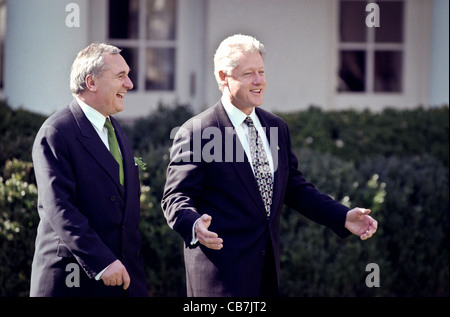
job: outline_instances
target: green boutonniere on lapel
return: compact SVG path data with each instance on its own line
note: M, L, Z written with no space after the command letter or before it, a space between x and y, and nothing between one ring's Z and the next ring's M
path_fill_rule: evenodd
M146 163L142 161L142 158L140 157L134 157L135 165L136 166L141 170L144 171L146 170Z

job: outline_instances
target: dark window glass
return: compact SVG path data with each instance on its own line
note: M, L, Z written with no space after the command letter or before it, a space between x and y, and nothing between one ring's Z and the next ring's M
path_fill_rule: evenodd
M138 90L139 86L138 85L138 50L133 48L126 48L122 49L121 54L127 63L130 68L130 69L129 77L133 83L133 90Z
M340 59L339 82L338 91L345 92L361 92L365 91L366 87L365 82L365 78L366 66L365 68L366 52L364 51L340 51Z
M176 37L176 4L174 0L147 0L146 28L146 35L147 39L152 40L174 40Z
M388 42L393 43L403 43L403 22L404 2L395 1L393 2L378 2L379 7L380 25L379 27L375 28L375 42L380 43L384 43Z
M137 39L139 35L138 31L139 19L139 0L130 0L126 1L122 0L110 0L109 15L109 38L114 39Z
M401 92L402 88L401 82L402 74L402 52L396 51L376 51L375 54L375 63L374 86L374 92Z
M146 68L145 81L147 90L174 90L175 82L175 49L171 48L148 48L146 56Z
M340 38L341 42L366 42L366 34L367 28L365 24L365 20L366 16L365 8L367 4L366 2L345 1L341 1L340 6Z

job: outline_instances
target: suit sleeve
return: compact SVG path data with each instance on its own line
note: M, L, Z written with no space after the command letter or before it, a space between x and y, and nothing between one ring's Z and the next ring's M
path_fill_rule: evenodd
M192 229L195 221L201 217L194 205L196 198L200 196L203 187L205 171L207 167L197 155L197 151L201 151L201 145L194 144L191 131L182 126L175 137L171 151L171 160L168 167L165 189L161 204L169 226L181 235L187 246L191 244L192 238Z
M341 239L351 234L344 226L347 212L349 211L349 208L341 204L330 197L322 193L306 180L302 173L298 168L298 160L292 150L291 146L290 133L286 124L284 130L285 139L288 146L288 157L289 173L285 199L285 204L298 211L308 218L318 223L326 226L332 229Z
M38 207L41 218L48 223L57 235L68 248L89 276L91 278L114 261L116 257L89 226L88 220L79 210L77 204L77 187L69 147L62 133L51 126L43 126L39 132L34 145L32 154L39 194L39 200Z

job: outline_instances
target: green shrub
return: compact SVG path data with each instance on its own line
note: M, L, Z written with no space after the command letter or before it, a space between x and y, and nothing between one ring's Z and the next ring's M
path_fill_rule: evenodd
M12 110L5 102L0 100L0 167L4 166L5 162L11 158L15 158L26 161L31 161L31 148L36 134L46 117L22 109Z
M32 167L31 163L22 162L15 159L11 161L7 161L4 171L5 179L0 176L0 278L0 296L27 296L29 291L29 281L31 269L31 264L34 251L34 244L38 220L37 207L37 190L36 185L31 182L33 177Z
M448 230L449 226L448 169L431 156L372 158L366 160L357 168L332 156L299 151L302 159L302 170L311 182L315 183L319 189L352 207L360 206L372 209L372 214L379 223L378 232L369 240L361 241L355 235L342 240L329 230L307 220L285 206L283 211L281 225L282 256L281 261L281 292L283 296L448 296L449 292L448 241ZM370 288L366 286L365 279L368 274L365 269L368 263L377 263L380 268L380 288Z
M306 111L279 114L289 125L292 136L293 148L308 148L324 153L331 153L347 161L358 162L366 158L380 155L387 157L394 155L415 155L430 154L440 160L447 167L449 163L449 106L439 108L404 110L386 109L380 113L374 113L367 110L362 112L350 111L332 111L326 112L313 106Z

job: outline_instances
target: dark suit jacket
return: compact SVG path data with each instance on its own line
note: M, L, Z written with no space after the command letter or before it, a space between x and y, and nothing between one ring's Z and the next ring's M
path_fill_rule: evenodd
M274 189L271 216L267 218L255 178L248 160L244 154L244 161L238 155L244 151L221 102L214 106L185 123L175 137L171 155L171 161L168 167L165 191L162 202L162 206L169 225L181 235L185 241L185 259L187 282L187 291L189 296L259 296L264 260L268 238L274 251L274 260L277 278L279 274L279 230L280 212L284 203L292 207L307 217L334 230L339 236L344 237L350 234L344 225L348 208L321 193L308 183L297 168L299 162L291 150L290 136L287 125L282 119L257 107L256 113L267 133L276 167L274 175ZM190 246L193 224L205 212L213 217L209 230L217 233L223 240L223 247L220 251L208 249L202 245ZM211 137L221 137L222 148L215 147ZM204 159L209 155L199 155L213 153L216 160ZM233 140L234 153L230 153L230 140ZM197 137L202 136L201 142Z
M138 172L129 142L115 118L111 118L123 157L125 180L125 189L119 182L119 166L104 144L76 101L71 104L53 115L44 123L37 135L33 148L33 160L38 189L38 208L40 219L36 240L36 247L32 267L30 296L122 296L126 295L121 286L105 286L103 281L96 281L93 277L118 258L124 264L131 278L131 283L127 294L131 296L148 296L142 259L140 255L141 240L138 230L140 214L140 186ZM77 265L68 266L71 262Z

